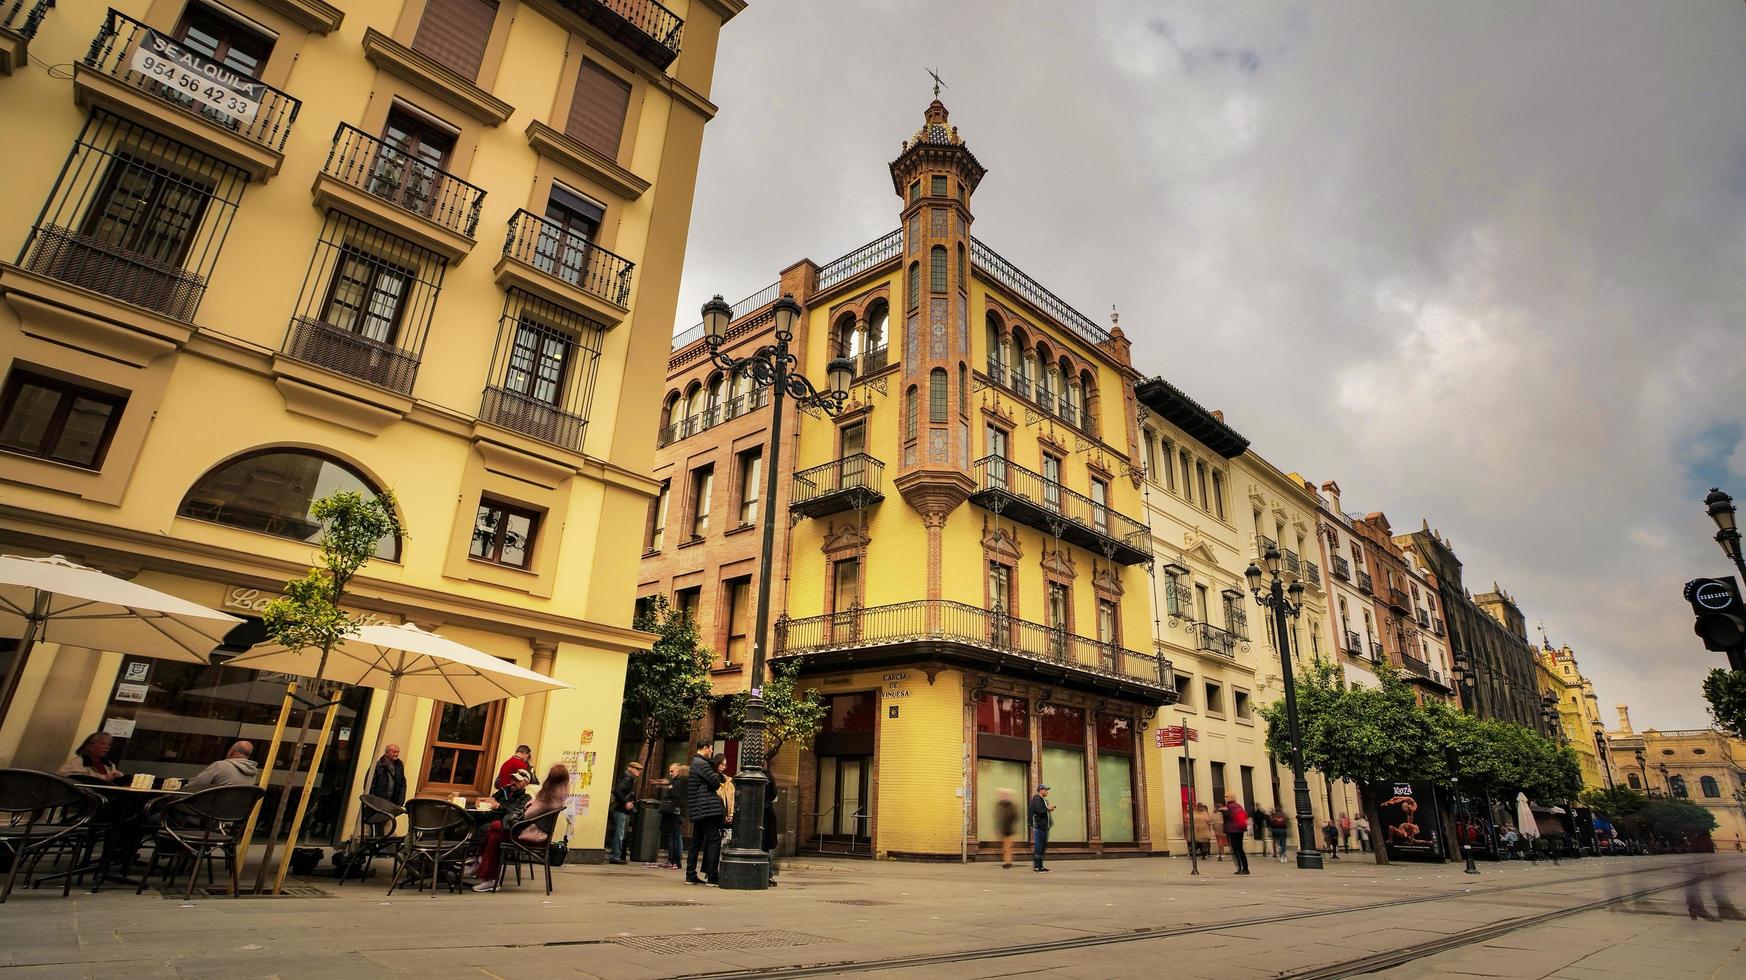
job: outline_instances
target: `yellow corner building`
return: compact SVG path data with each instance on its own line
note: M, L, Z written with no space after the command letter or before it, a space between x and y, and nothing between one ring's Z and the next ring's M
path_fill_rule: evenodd
M539 765L570 761L580 776L579 844L598 848L626 659L650 641L630 627L638 526L653 494L654 392L664 370L719 32L738 0L119 0L114 4L27 2L0 7L0 110L11 138L0 256L0 550L66 556L241 617L252 616L312 559L310 501L335 489L394 490L407 536L383 545L350 595L360 614L414 623L571 684L569 691L474 709L348 693L312 814L318 835L337 835L367 773L358 755L386 716L387 739L402 746L412 793L487 793L500 760L526 741ZM0 735L0 765L57 768L88 731L114 731L124 771L189 777L239 738L265 739L285 681L248 670L136 660L126 651L43 646L20 673Z

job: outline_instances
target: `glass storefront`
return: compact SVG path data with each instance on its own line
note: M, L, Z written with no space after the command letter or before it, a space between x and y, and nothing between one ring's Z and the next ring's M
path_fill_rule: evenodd
M212 762L224 758L234 741L253 741L256 762L264 760L289 680L299 680L302 695L306 679L223 665L228 655L222 647L208 666L125 656L106 707L104 729L114 735L111 759L124 773L190 779ZM305 821L305 838L312 842L333 844L345 835L341 821L359 752L367 752L361 719L366 718L371 692L364 688L343 688L330 738ZM302 704L294 702L263 809L263 830L288 783L294 796L278 834L284 836L314 753L316 736L325 717L324 710L310 711L311 739L294 779L291 769L292 747L307 712Z
M1049 802L1055 806L1053 826L1050 837L1051 841L1080 842L1088 840L1085 759L1085 719L1083 710L1046 703L1040 710L1042 737L1041 782L1050 787Z
M1026 836L1024 813L1030 794L1028 764L1013 760L981 758L977 760L975 793L977 801L977 839L984 841L1000 841L997 817L997 806L1000 790L1009 789L1019 813L1015 836L1022 839Z
M1133 786L1133 739L1131 719L1099 714L1096 718L1096 733L1100 836L1105 843L1130 843L1135 841L1135 796Z

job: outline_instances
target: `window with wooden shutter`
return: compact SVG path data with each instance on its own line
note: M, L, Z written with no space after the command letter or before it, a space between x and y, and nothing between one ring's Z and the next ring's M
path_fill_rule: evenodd
M630 84L593 62L585 60L579 72L575 91L565 128L567 134L609 158L616 159L624 125L631 89Z
M468 80L476 80L498 8L497 0L428 0L412 46Z

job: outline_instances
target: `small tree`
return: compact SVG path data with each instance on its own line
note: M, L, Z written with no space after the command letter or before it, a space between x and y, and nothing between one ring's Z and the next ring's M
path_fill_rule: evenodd
M766 758L773 759L787 743L792 742L802 749L809 748L822 726L828 709L818 692L814 690L797 693L798 664L789 663L775 667L762 690L765 720ZM749 692L741 692L732 696L726 708L730 732L735 738L742 735Z
M341 607L351 581L369 561L376 557L381 541L392 536L404 536L392 491L385 488L376 496L353 491L340 491L315 501L309 513L323 527L316 562L303 577L287 582L282 595L270 602L262 613L266 638L290 650L320 650L320 656L312 687L320 689L327 662L335 646L361 625L357 619ZM288 790L280 794L255 888L260 889L291 794ZM298 771L308 738L312 711L307 710L291 756L290 774ZM296 838L298 828L293 826L290 837ZM337 705L328 708L330 720Z
M656 596L652 605L635 621L635 628L658 635L649 652L632 655L627 665L621 723L624 731L638 731L643 746L644 782L651 778L650 765L655 744L663 737L688 732L693 723L704 716L709 707L712 693L709 671L713 656L708 648L700 646L697 625L682 610L674 608L664 596Z
M1686 837L1710 832L1718 826L1716 817L1706 808L1687 799L1662 797L1650 800L1640 813L1640 820L1650 833L1668 840L1676 840Z
M1718 668L1711 670L1704 681L1703 690L1711 708L1712 715L1718 727L1735 739L1746 739L1746 671L1730 670Z

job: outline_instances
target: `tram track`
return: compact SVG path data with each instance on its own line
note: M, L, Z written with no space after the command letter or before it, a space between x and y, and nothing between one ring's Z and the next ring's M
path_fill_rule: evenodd
M1542 882L1538 881L1480 889L1469 889L1330 908L1178 926L1139 927L1115 932L1013 945L941 953L678 975L673 980L771 980L947 966L972 962L1062 952L1120 944L1164 940L1202 934L1461 899L1471 899L1555 885L1563 886L1616 877L1614 872ZM1717 861L1698 866L1701 873L1616 896L1507 919L1443 937L1336 963L1281 975L1280 980L1326 980L1363 975L1575 915L1606 908L1725 875L1737 869L1710 870ZM1676 865L1645 869L1651 872L1677 870Z

